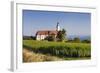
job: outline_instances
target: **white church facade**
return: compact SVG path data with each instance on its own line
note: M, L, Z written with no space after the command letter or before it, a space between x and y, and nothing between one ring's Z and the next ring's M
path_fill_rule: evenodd
M56 29L54 30L45 30L37 31L36 34L36 40L43 40L48 36L54 36L56 38L58 31L60 31L60 26L58 25L59 23L57 21Z

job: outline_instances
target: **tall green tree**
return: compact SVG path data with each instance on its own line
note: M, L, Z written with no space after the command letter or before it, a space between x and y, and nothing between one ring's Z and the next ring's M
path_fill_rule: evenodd
M58 32L57 37L58 41L64 41L66 37L66 31L67 30L63 29L59 31Z

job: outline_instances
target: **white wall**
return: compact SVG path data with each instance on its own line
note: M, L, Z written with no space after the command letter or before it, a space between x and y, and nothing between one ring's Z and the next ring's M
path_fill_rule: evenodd
M39 35L37 35L36 38L36 40L41 40L41 36Z
M10 32L11 27L10 22L10 0L0 0L0 73L11 73L9 69L10 65L10 43L11 41L10 36L11 30ZM97 53L98 55L98 66L96 67L90 67L74 68L69 68L65 69L67 68L53 70L49 70L41 71L37 70L37 71L35 70L31 73L35 72L33 73L100 73L99 70L100 72L100 62L99 64L100 60L100 48L99 43L100 45L100 41L99 37L100 39L100 34L98 34L98 32L100 33L100 20L98 20L99 27L96 28L97 31L95 35L98 35L98 41L97 39L98 49ZM67 0L32 0L33 1L42 3L46 4L44 3L53 4L64 4L68 5L67 4L71 5L75 4L75 5L79 4L77 5L87 6L85 5L89 6L93 6L91 5L97 6L98 10L98 19L100 19L100 7L99 2L100 4L99 0L68 0L69 1L73 1L69 3L68 4ZM28 73L30 72L25 72ZM22 71L21 73L23 73Z
M48 36L46 35L37 35L36 38L36 40L41 40L46 38Z

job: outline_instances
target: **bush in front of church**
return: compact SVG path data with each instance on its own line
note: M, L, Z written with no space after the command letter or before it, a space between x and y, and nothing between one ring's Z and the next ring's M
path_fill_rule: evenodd
M48 36L44 39L50 41L55 41L55 37L51 36Z

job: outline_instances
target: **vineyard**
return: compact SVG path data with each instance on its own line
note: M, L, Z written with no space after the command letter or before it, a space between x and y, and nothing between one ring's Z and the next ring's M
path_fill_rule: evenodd
M83 57L84 58L85 56L86 59L91 57L91 44L89 43L75 43L61 42L56 42L52 41L54 42L43 41L29 40L23 40L23 48L27 48L27 49L36 53L38 53L48 55L48 54L52 56L57 56L57 57L66 59L68 57L69 59L69 57L73 59L76 58L82 58Z

